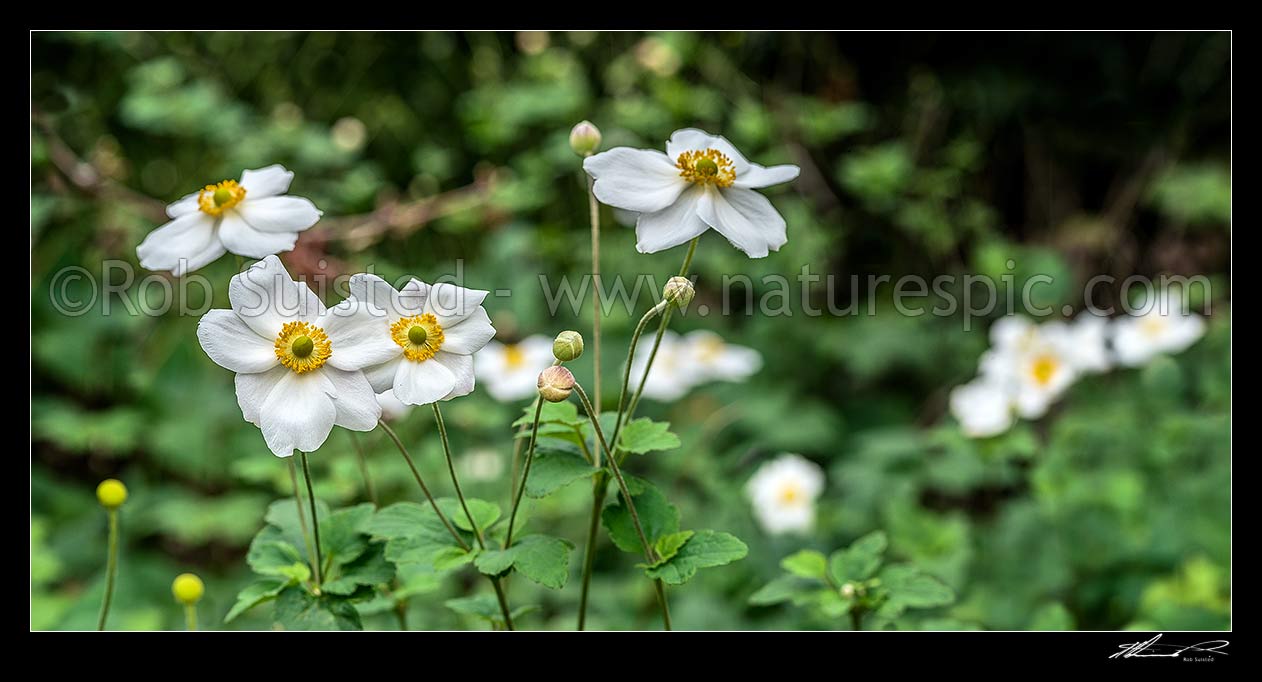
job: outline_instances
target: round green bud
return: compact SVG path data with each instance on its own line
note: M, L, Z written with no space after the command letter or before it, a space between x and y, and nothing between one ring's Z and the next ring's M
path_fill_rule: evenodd
M569 140L572 150L580 156L589 156L599 148L602 138L601 131L588 121L583 120L572 128Z
M572 373L565 367L557 365L546 368L539 376L537 383L538 390L541 397L548 402L561 402L568 399L575 385L575 380Z
M291 349L293 355L299 358L306 358L314 351L314 342L307 335L301 335L292 342Z
M566 330L556 336L552 349L554 357L558 360L565 362L576 360L583 354L584 348L584 344L583 337L578 332Z
M713 159L706 157L701 157L695 161L694 166L695 172L701 175L710 176L716 175L719 169L717 164Z
M172 584L172 594L178 602L188 605L197 603L202 597L204 593L204 583L197 575L190 573L185 573L176 577Z
M415 345L421 345L425 343L428 337L428 333L424 326L418 325L414 325L408 329L408 337L410 342Z
M693 285L687 278L676 276L669 279L663 289L663 298L681 309L687 307L693 299L695 292Z
M127 490L125 486L121 481L114 479L108 479L101 482L96 489L97 498L100 504L107 509L113 510L119 508L126 501L127 495Z
M233 198L233 194L228 188L220 187L215 190L213 197L214 202L217 206L222 205L228 202Z

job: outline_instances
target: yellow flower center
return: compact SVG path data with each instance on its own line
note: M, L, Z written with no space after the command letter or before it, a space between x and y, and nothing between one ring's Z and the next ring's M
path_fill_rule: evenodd
M505 364L508 369L519 369L525 365L525 352L515 344L509 344L504 346Z
M701 184L713 184L719 187L730 187L733 183L736 175L733 163L728 157L715 149L711 148L700 151L685 151L678 156L676 165L680 170L681 177L690 182Z
M1036 357L1030 367L1030 374L1038 385L1043 386L1048 385L1059 368L1060 363L1057 358L1051 355L1041 355Z
M1166 328L1167 322L1164 317L1157 315L1144 317L1140 324L1142 332L1150 338L1155 338L1160 336Z
M208 185L198 194L198 205L200 210L212 216L220 216L224 211L237 205L243 200L246 194L246 189L242 187L234 180L225 180L216 184Z
M787 483L780 489L778 497L780 502L785 505L793 505L802 499L802 491L795 483Z
M331 354L331 343L323 329L305 322L293 321L284 324L274 343L275 352L282 365L299 374L317 369L325 364Z
M444 340L443 328L432 313L402 318L392 324L390 329L392 338L403 350L406 358L417 362L421 362L433 357L441 347Z
M724 342L718 338L706 337L697 343L699 343L698 357L702 362L709 363L713 362L720 357L724 349Z

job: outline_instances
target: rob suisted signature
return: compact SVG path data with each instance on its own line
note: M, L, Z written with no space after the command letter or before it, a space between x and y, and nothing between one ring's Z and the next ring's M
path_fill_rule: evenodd
M1158 643L1163 635L1159 634L1146 641L1119 645L1119 651L1111 655L1109 659L1122 658L1178 658L1189 652L1197 659L1206 660L1194 654L1219 654L1228 655L1222 649L1230 643L1226 640L1212 640L1190 645L1176 645Z

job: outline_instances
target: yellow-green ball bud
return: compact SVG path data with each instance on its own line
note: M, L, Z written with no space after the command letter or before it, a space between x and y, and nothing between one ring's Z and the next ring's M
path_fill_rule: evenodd
M572 361L578 359L583 354L584 348L584 344L583 337L578 332L566 330L558 334L554 341L552 349L554 357L559 361L566 362Z
M107 479L99 484L96 490L96 495L100 504L107 509L112 510L116 509L122 506L127 498L127 490L125 486L121 481L114 479Z
M676 276L668 280L663 290L663 298L681 309L686 308L693 299L695 292L693 285L687 278Z
M191 605L197 603L202 597L204 593L204 583L197 575L190 573L185 573L176 577L172 584L172 593L177 601L186 605Z
M568 399L575 385L575 380L573 374L563 366L556 365L547 368L540 374L537 383L538 390L541 397L548 402L561 402Z
M599 148L602 138L601 131L590 122L585 120L579 123L572 128L569 139L570 145L573 151L580 156L589 156Z

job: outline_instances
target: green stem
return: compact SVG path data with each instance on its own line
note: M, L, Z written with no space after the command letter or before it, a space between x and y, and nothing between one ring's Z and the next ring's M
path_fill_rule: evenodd
M861 622L861 615L858 610L851 608L850 615L852 630L857 631L862 631Z
M433 510L460 547L467 552L470 548L444 514L437 504L435 499L428 488L408 451L392 428L383 421L379 421L379 425L396 446L408 465L415 479Z
M185 613L186 629L189 631L197 631L197 612L195 604L185 604Z
M301 459L303 473L308 493L309 506L311 513L315 552L315 578L316 594L319 594L322 583L322 572L323 563L318 521L318 514L307 456L305 452L299 451L299 455Z
M656 555L644 532L629 490L622 475L617 461L611 452L596 417L592 414L590 400L580 384L576 382L574 387L591 421L598 440L605 454L618 485L635 530L644 550L646 560L650 563L656 562ZM663 616L664 629L671 630L671 621L665 591L660 579L656 579L656 589Z
M613 435L615 443L623 421L623 411L626 403L632 363L638 342L646 326L651 319L669 308L670 303L664 299L644 314L635 327L629 346L623 374L623 378L619 396L618 408Z
M358 458L359 467L364 483L365 491L369 499L375 507L379 506L375 489L372 483L368 462L362 444L354 431L348 431Z
M398 600L395 604L394 610L400 631L408 631L407 612L407 600Z
M313 557L315 554L301 499L300 489L298 485L296 470L293 457L288 457L286 461L291 480L296 510L308 557ZM319 571L313 567L313 576Z
M542 404L542 400L536 400L536 407L533 422L530 442L521 480L517 487L510 514L504 545L504 549L508 549L511 545L515 524L515 520L529 475L534 456Z
M606 494L609 478L607 473L602 470L597 473L593 486L593 504L589 524L586 543L582 575L577 630L581 631L585 628L588 597L597 541L603 502Z
M118 514L117 509L108 509L108 533L107 570L105 591L98 620L98 631L104 631L111 604L117 573L118 551Z
M640 381L630 402L625 419L629 420L634 415L646 383L649 371L652 366L674 309L669 307L660 320L652 348ZM681 277L686 277L694 256L700 236L691 241L683 263L678 274Z
M601 321L602 313L600 301L601 293L600 260L599 242L600 238L599 205L594 194L594 179L589 174L587 181L591 230L591 248L593 295L593 393L595 397L594 406L598 417L601 403Z

